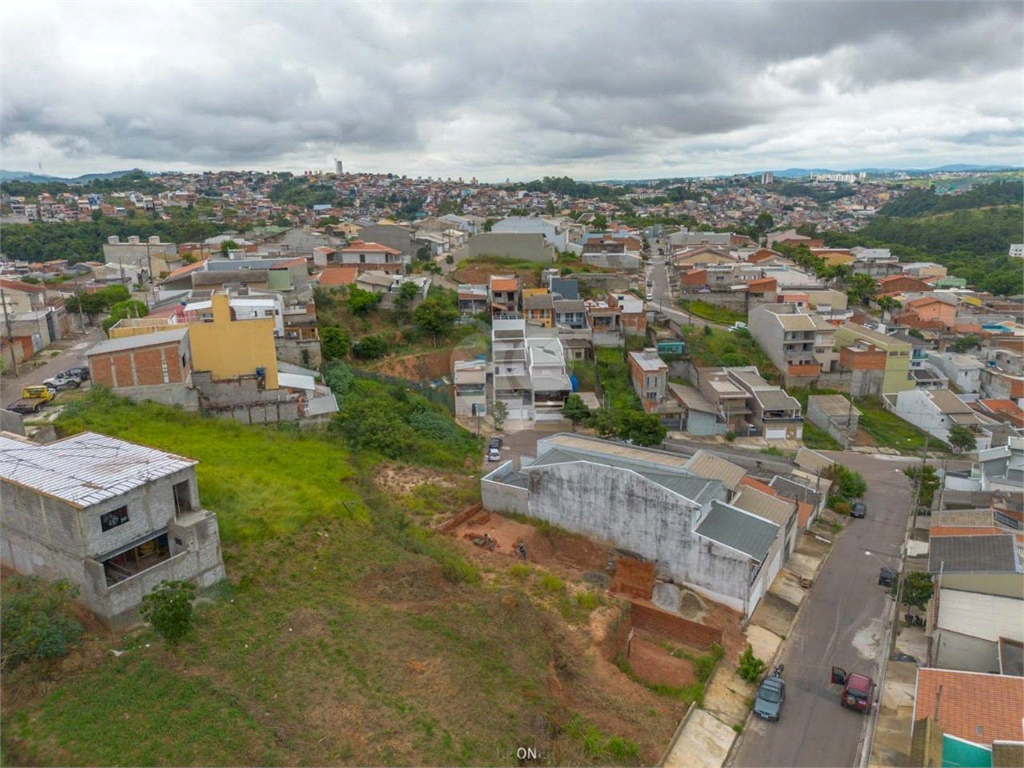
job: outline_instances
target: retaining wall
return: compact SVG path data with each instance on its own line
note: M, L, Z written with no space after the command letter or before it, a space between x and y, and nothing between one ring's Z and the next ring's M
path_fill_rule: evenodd
M631 614L633 627L661 634L692 647L704 650L710 647L713 643L722 644L722 629L695 622L636 601L631 601Z

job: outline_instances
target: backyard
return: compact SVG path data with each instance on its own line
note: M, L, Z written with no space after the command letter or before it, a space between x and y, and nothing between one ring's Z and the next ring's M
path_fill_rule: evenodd
M27 664L4 673L0 738L4 764L63 765L515 765L517 746L538 747L543 765L646 765L655 762L682 714L681 703L635 684L590 649L587 630L589 613L601 600L549 601L567 587L540 574L525 584L521 575L415 523L470 502L478 491L478 477L460 466L461 448L432 450L432 469L384 462L373 449L352 450L342 434L301 434L297 430L244 426L149 403L138 406L99 392L81 399L57 423L63 434L87 428L197 458L202 504L217 513L228 580L203 594L193 634L172 647L147 630L115 636L94 630L79 649L45 671ZM451 440L438 422L430 421L419 439ZM398 396L382 385L366 395L375 399Z
M778 383L780 379L779 372L748 331L742 329L733 332L711 327L682 326L681 330L686 340L690 355L695 365L699 367L709 367L756 366L763 377L771 383Z
M685 311L695 316L717 324L728 325L738 322L747 322L747 313L736 312L725 307L715 305L699 300L681 300L678 305Z

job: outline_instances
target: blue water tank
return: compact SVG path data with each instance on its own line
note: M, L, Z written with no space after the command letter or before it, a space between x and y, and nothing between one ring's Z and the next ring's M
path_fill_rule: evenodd
M570 378L571 387L573 392L577 392L579 389L579 385L577 376L575 374L571 374L569 378Z

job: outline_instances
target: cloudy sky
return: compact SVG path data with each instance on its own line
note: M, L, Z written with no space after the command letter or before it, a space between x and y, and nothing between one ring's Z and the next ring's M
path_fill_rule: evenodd
M1024 4L1018 2L758 2L630 3L225 2L113 3L33 1L6 3L0 14L0 166L65 176L138 167L150 170L258 169L295 171L330 168L337 156L348 170L502 180L566 174L582 179L707 175L790 167L927 167L955 162L1024 164Z

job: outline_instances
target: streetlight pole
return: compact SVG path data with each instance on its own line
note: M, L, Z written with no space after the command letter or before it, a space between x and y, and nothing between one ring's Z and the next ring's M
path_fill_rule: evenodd
M0 283L0 304L2 304L4 317L14 371L15 377L19 376L19 371L17 359L14 347L14 340L10 318L9 317L6 296L3 289L2 283Z

